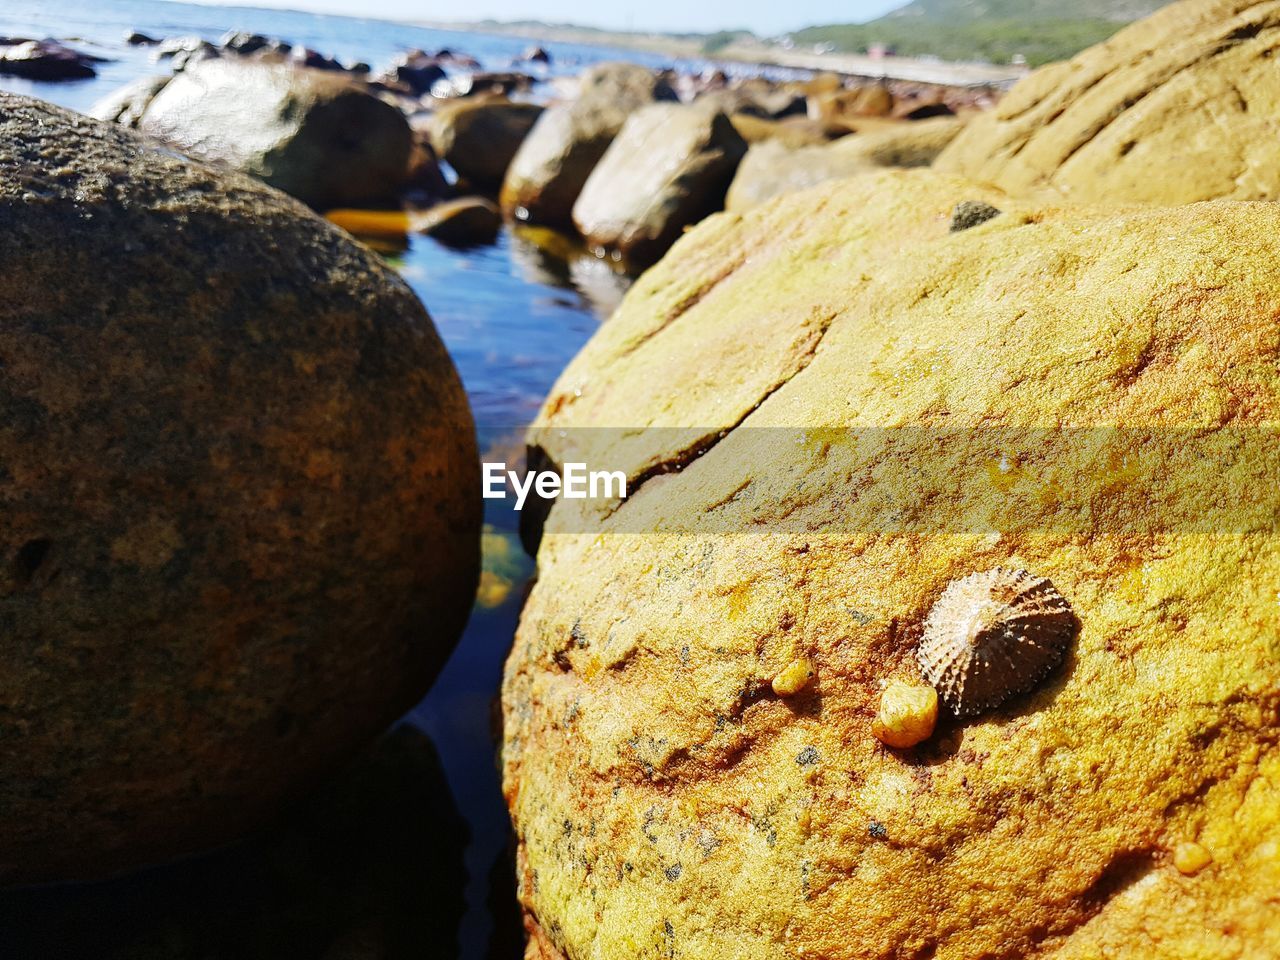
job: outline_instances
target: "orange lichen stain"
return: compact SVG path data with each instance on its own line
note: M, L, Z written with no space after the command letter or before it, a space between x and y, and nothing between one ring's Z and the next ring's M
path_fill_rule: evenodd
M183 539L174 522L165 518L151 517L142 523L129 528L124 534L113 541L111 547L111 557L115 562L143 568L155 568L165 565L183 544Z

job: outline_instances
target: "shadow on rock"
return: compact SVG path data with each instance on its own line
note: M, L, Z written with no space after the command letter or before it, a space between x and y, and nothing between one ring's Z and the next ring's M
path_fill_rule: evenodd
M214 855L99 884L9 891L0 894L0 955L15 960L42 958L112 960L390 960L457 957L457 923L463 910L465 825L453 803L433 744L423 733L405 725L388 734L340 777L297 806L285 823Z

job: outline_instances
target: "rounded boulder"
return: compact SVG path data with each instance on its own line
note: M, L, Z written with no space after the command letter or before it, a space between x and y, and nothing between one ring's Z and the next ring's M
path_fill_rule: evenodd
M473 424L458 375L426 312L405 284L368 252L293 200L243 176L190 163L127 130L24 98L0 94L0 358L0 494L6 506L0 541L0 724L5 744L0 756L0 884L93 878L213 847L260 825L412 706L426 691L465 623L477 576L480 508Z
M1015 201L972 183L927 172L879 171L778 198L744 214L710 217L644 275L555 386L529 438L533 462L626 472L626 499L555 501L542 534L536 578L504 677L504 785L518 840L518 880L534 957L882 960L905 958L1265 957L1280 954L1280 744L1280 647L1277 643L1280 507L1271 479L1280 467L1280 346L1272 292L1280 281L1280 210L1272 203L1215 202L1176 208L1075 208ZM922 685L922 644L944 595L990 570L1051 586L1056 650L1048 673L1027 649L999 664L999 695L976 712L912 708L912 736L882 741L886 691ZM997 205L1004 213L953 233L954 210L963 203ZM990 591L971 595L974 624L1013 601ZM1048 635L1009 628L1028 647Z

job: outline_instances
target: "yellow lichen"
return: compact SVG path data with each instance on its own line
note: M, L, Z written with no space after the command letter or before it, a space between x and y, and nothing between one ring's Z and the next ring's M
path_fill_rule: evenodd
M1199 843L1193 842L1182 842L1175 848L1173 856L1173 864L1179 872L1185 875L1194 875L1212 862L1213 858L1209 851Z
M791 662L773 678L771 686L774 693L779 696L786 697L797 694L807 687L816 674L816 668L812 661L806 658L799 658Z
M936 690L930 686L914 685L901 681L893 681L883 690L879 712L872 725L873 735L886 745L897 748L911 747L929 738L933 734L938 712L938 698Z

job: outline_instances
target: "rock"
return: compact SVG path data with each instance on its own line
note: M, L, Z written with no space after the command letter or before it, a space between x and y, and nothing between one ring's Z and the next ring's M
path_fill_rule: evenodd
M498 207L490 201L479 197L464 197L442 203L428 210L415 226L418 231L450 245L463 246L486 244L494 241L501 226L502 218Z
M178 37L164 39L158 45L152 55L153 60L167 59L181 52L193 52L204 49L211 50L217 50L215 46L202 38L194 35L187 35Z
M1280 415L1280 348L1269 304L1280 281L1280 206L1231 203L1126 211L1023 205L930 171L888 172L847 180L700 225L639 282L557 383L529 440L552 462L625 470L634 482L607 519L583 520L580 500L555 502L504 679L504 788L520 843L518 880L536 957L633 958L638 943L675 956L769 958L779 955L871 960L938 955L1055 957L1280 955L1273 894L1277 854L1280 684L1274 625L1280 550L1266 470L1280 451L1269 427ZM1050 578L1080 622L1067 664L1033 692L968 722L944 715L932 740L896 755L871 735L882 682L919 680L914 654L923 619L951 580L1004 564ZM1007 209L979 230L949 235L949 211L976 198ZM801 655L817 674L806 692L781 699L769 681ZM1168 855L1189 837L1206 847L1213 864L1189 882Z
M531 46L522 53L519 60L524 62L539 63L549 65L552 60L551 56L547 50L540 46Z
M159 44L160 40L143 33L136 31L127 31L124 36L124 40L127 45L134 46L153 46Z
M145 110L155 96L172 79L166 76L140 78L98 101L90 108L89 115L97 119L118 123L129 128L137 127Z
M748 114L730 114L730 119L740 136L749 144L773 141L790 148L828 143L830 139L824 126L802 117L791 117L784 120L771 120Z
M497 191L515 154L542 111L542 106L499 99L464 100L439 108L432 118L429 129L430 141L436 152L469 184L482 189Z
M170 62L172 70L176 73L184 71L189 67L197 63L213 59L217 59L221 56L215 49L190 52L182 52L175 54Z
M893 112L894 102L893 94L881 84L864 87L810 95L807 100L807 114L811 120L827 122L847 117L887 117Z
M260 34L251 33L246 31L230 31L221 38L220 45L224 49L247 55L272 46L272 40Z
M946 102L936 101L920 103L909 102L896 104L893 114L895 117L906 120L920 120L933 118L954 116L955 112Z
M654 100L675 100L675 95L669 84L647 69L630 64L606 63L587 69L580 78L580 94L572 103L554 104L542 114L513 159L501 192L502 207L521 221L565 227L572 226L572 208L590 173L631 113Z
M938 154L960 131L964 123L952 117L908 123L902 122L874 133L850 135L827 144L789 148L781 141L764 142L752 146L740 165L727 195L725 208L735 211L747 210L780 194L806 189L824 181L851 176L876 168L928 166Z
M289 58L294 65L316 70L333 71L345 71L343 64L334 58L307 47L298 46L290 48Z
M453 77L442 77L431 84L430 89L431 96L438 99L445 99L489 94L506 96L519 91L526 91L537 81L530 74L514 72L474 72Z
M381 81L405 86L415 96L426 94L436 82L446 77L445 72L438 62L438 58L427 54L420 50L413 50L396 59L387 71L379 77Z
M0 45L0 75L9 75L42 82L84 79L96 76L96 71L93 65L95 59L52 40L26 40L8 45Z
M358 82L337 74L248 61L211 60L177 76L150 102L139 128L200 159L219 161L251 174L317 208L368 205L394 196L407 179L413 137L401 112L373 96Z
M1 540L4 670L0 675L0 713L11 733L0 757L0 884L93 878L219 845L257 826L418 701L445 660L466 618L477 573L480 506L472 421L458 376L425 311L406 285L374 256L297 203L245 176L191 163L129 131L25 98L0 94L0 203L7 228L0 236L0 409L0 494L7 505Z
M678 104L652 104L639 110L629 119L589 177L573 209L573 222L589 244L641 264L656 260L691 225L723 207L725 193L747 145L722 112Z
M1273 135L1270 118L1280 100L1280 90L1275 83L1274 44L1280 41L1280 12L1265 4L1208 0L1183 0L1121 30L1108 42L1085 50L1069 62L1041 68L1016 85L995 109L981 116L938 158L939 168L993 182L1017 193L1049 188L1083 201L1178 204L1213 198L1280 199L1280 143Z

